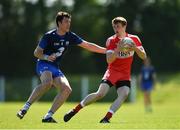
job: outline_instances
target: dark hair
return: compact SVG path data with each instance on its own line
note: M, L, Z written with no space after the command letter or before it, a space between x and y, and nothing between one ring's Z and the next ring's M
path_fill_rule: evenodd
M56 18L56 24L58 27L58 22L63 22L61 21L65 18L63 17L70 18L71 18L71 15L70 14L66 12L61 11L57 13Z
M112 24L115 24L120 23L124 26L127 25L127 20L123 17L116 17L112 20Z

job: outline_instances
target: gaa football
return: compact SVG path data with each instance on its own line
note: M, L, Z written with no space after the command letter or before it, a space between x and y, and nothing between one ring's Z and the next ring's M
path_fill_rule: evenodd
M123 38L121 42L124 44L132 44L133 42L134 41L130 38L128 37L124 37L126 38Z
M128 37L124 37L126 38L123 38L121 42L123 45L123 49L121 50L125 51L128 51L129 50L129 46L134 43L132 39Z

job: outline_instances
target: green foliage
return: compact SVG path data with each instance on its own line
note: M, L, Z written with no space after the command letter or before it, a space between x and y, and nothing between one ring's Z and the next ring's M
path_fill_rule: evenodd
M162 72L167 71L165 72L179 71L180 60L175 57L180 57L180 38L179 40L180 32L180 4L179 0L157 0L153 1L145 0L106 0L106 2L102 2L95 0L76 0L73 5L68 5L63 1L56 0L51 4L47 4L48 1L38 0L35 2L23 0L14 0L10 1L6 0L0 0L0 46L1 44L0 53L1 57L0 72L1 75L10 76L30 76L34 75L35 61L36 60L33 55L33 52L41 36L50 29L55 28L55 16L58 11L62 10L70 12L72 15L72 31L76 33L86 40L94 42L102 46L105 46L106 39L113 34L113 30L111 26L111 19L117 16L124 16L128 21L127 32L138 35L142 41L143 45L150 56L157 70ZM70 74L85 73L97 74L104 73L106 66L105 56L103 55L91 53L75 47L74 48L70 48L63 61L61 66L65 72ZM139 60L135 60L133 67L137 68L133 71L138 73L140 66Z
M178 57L180 56L179 49L176 45L178 40L180 40L178 36L179 35L179 31L177 31L177 27L178 27L180 22L179 13L177 13L177 11L179 12L180 10L178 1L174 0L176 1L166 1L162 2L158 1L150 5L143 11L142 16L142 25L144 29L143 30L143 39L145 42L144 46L148 49L147 50L148 53L152 58L157 70L167 70L165 71L179 70L179 68L180 60L175 60L176 58L174 57ZM167 61L166 63L162 61Z

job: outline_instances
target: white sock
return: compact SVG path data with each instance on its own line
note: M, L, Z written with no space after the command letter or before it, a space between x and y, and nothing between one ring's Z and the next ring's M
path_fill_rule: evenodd
M84 106L83 101L81 101L80 104L83 108L85 105Z
M110 108L108 112L112 113L113 116L114 112L114 110L113 112Z
M44 117L44 119L46 119L53 116L54 113L52 111L48 111L48 112Z
M22 110L26 110L26 111L30 108L31 104L28 102L26 102L23 107Z

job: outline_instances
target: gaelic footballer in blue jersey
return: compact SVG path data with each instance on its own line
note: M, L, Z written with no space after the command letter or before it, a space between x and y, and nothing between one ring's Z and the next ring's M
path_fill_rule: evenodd
M93 43L88 42L84 40L74 33L70 31L71 17L71 15L66 12L58 12L56 17L56 21L57 29L52 30L46 33L41 39L39 43L34 52L34 56L38 58L37 63L36 69L37 73L40 77L41 81L41 84L40 84L34 89L29 98L22 108L17 114L17 115L21 120L27 112L31 105L37 100L54 85L59 91L57 95L54 99L52 106L44 117L43 116L42 122L47 123L45 122L56 123L56 122L52 117L53 115L58 109L66 100L69 96L72 90L67 79L59 68L59 64L61 64L61 59L68 47L72 45L76 45L93 52L105 54L106 50L104 47L101 47Z
M61 36L57 34L57 29L54 29L54 30L47 32L43 37L39 43L38 47L42 49L43 49L44 57L45 59L48 58L49 55L51 55L55 57L55 60L51 60L38 59L37 64L37 74L40 75L46 70L50 70L52 73L53 78L63 75L61 71L58 68L58 67L60 64L61 57L62 57L67 49L70 45L77 45L82 43L83 41L83 39L78 36L74 33L70 32L67 32L65 35Z
M144 104L146 112L152 112L151 99L151 92L154 86L155 86L156 78L156 73L154 67L152 65L149 57L147 57L144 61L144 65L142 66L140 75L139 77L141 89L143 91L144 97Z

